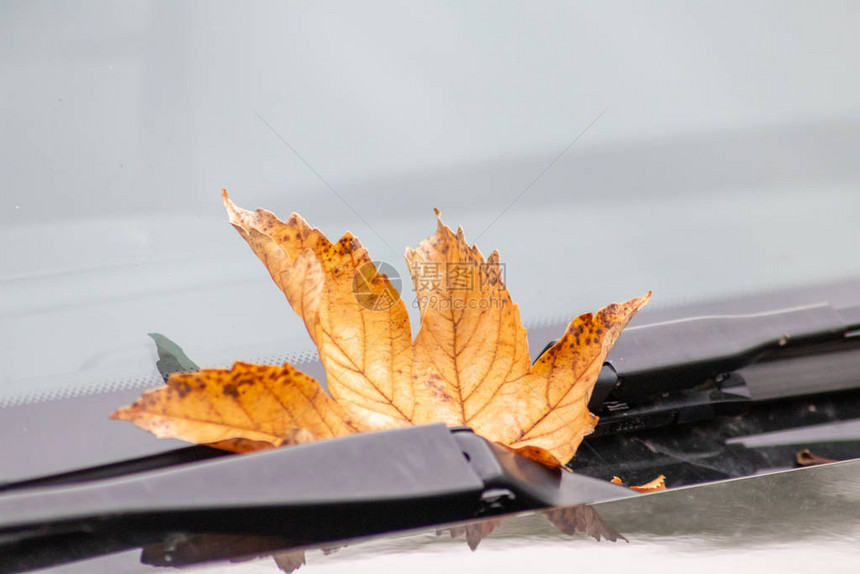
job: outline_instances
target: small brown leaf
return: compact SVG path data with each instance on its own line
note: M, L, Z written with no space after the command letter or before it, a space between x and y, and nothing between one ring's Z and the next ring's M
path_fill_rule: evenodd
M798 465L804 467L837 462L837 460L824 458L816 455L809 450L811 449L803 449L796 453L796 461Z
M650 482L636 486L628 486L629 489L638 492L655 492L659 490L666 490L666 477L662 474ZM613 476L609 482L623 486L625 486L623 481L618 476Z
M665 490L666 488L664 475L661 475L646 484L636 486L629 486L630 489L640 492L651 492ZM612 476L614 477L609 481L614 484L624 485L622 479L617 476Z
M637 486L630 486L631 489L640 492L651 492L665 490L666 488L664 475L660 475L660 476L645 484Z

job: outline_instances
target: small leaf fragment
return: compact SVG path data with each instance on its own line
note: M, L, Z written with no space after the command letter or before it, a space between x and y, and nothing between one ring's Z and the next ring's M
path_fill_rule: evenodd
M640 492L652 492L664 490L666 489L665 480L665 475L661 475L653 480L645 484L637 486L630 486L631 489Z
M664 490L666 489L665 480L665 475L661 475L646 484L635 486L636 485L627 487L638 492L652 492ZM616 475L609 482L619 485L624 485L622 479Z
M802 449L796 453L796 461L799 466L803 467L808 466L812 466L837 462L838 460L821 457L811 452L810 449Z
M159 333L148 333L155 343L159 359L156 365L165 383L171 374L179 372L192 372L200 369L185 353L179 345L167 337Z

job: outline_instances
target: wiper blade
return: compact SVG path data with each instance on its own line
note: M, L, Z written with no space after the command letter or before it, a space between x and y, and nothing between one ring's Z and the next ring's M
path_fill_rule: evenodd
M699 316L629 328L622 333L602 367L588 407L600 417L596 436L706 420L716 416L741 414L751 403L807 395L813 395L860 388L860 307L837 308L821 303L760 313Z
M808 349L823 343L843 341L848 334L860 329L860 307L837 311L826 303L752 314L702 316L632 328L623 332L606 363L615 373L618 382L609 394L614 400L627 401L687 388L693 384L717 377L758 361L768 354L785 353L799 349Z
M600 480L544 466L487 441L464 428L451 429L441 424L354 435L311 444L191 463L175 467L62 485L12 489L0 496L0 551L5 563L32 564L33 553L47 555L46 547L80 548L84 538L90 546L101 537L111 552L119 542L135 545L175 532L198 533L263 534L288 538L299 544L318 543L530 509L585 503L630 496L632 491ZM103 548L94 544L94 553Z

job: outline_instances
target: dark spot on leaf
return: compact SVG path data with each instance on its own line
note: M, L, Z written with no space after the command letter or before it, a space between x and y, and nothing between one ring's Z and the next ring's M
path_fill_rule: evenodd
M230 397L234 398L238 398L239 394L236 386L232 384L226 384L223 388L223 394Z
M179 381L175 386L176 391L180 399L184 399L191 391L190 385L185 381Z

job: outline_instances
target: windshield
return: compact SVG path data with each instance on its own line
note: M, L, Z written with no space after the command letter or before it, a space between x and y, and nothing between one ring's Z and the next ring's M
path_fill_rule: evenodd
M0 380L0 403L31 401L120 386L150 386L158 382L148 332L168 334L203 366L227 365L234 360L282 361L314 350L303 328L265 272L228 224L218 195L224 186L241 206L268 208L283 218L296 211L333 238L352 230L374 256L408 277L401 253L434 230L433 206L486 252L500 250L510 291L527 325L564 318L653 290L652 307L855 276L860 272L859 244L858 95L856 18L835 4L813 7L758 4L755 9L653 4L626 8L572 5L530 10L514 6L445 5L412 9L295 3L244 9L221 3L3 3L2 163L3 167L0 341L6 360ZM414 297L408 280L403 292L408 306Z

